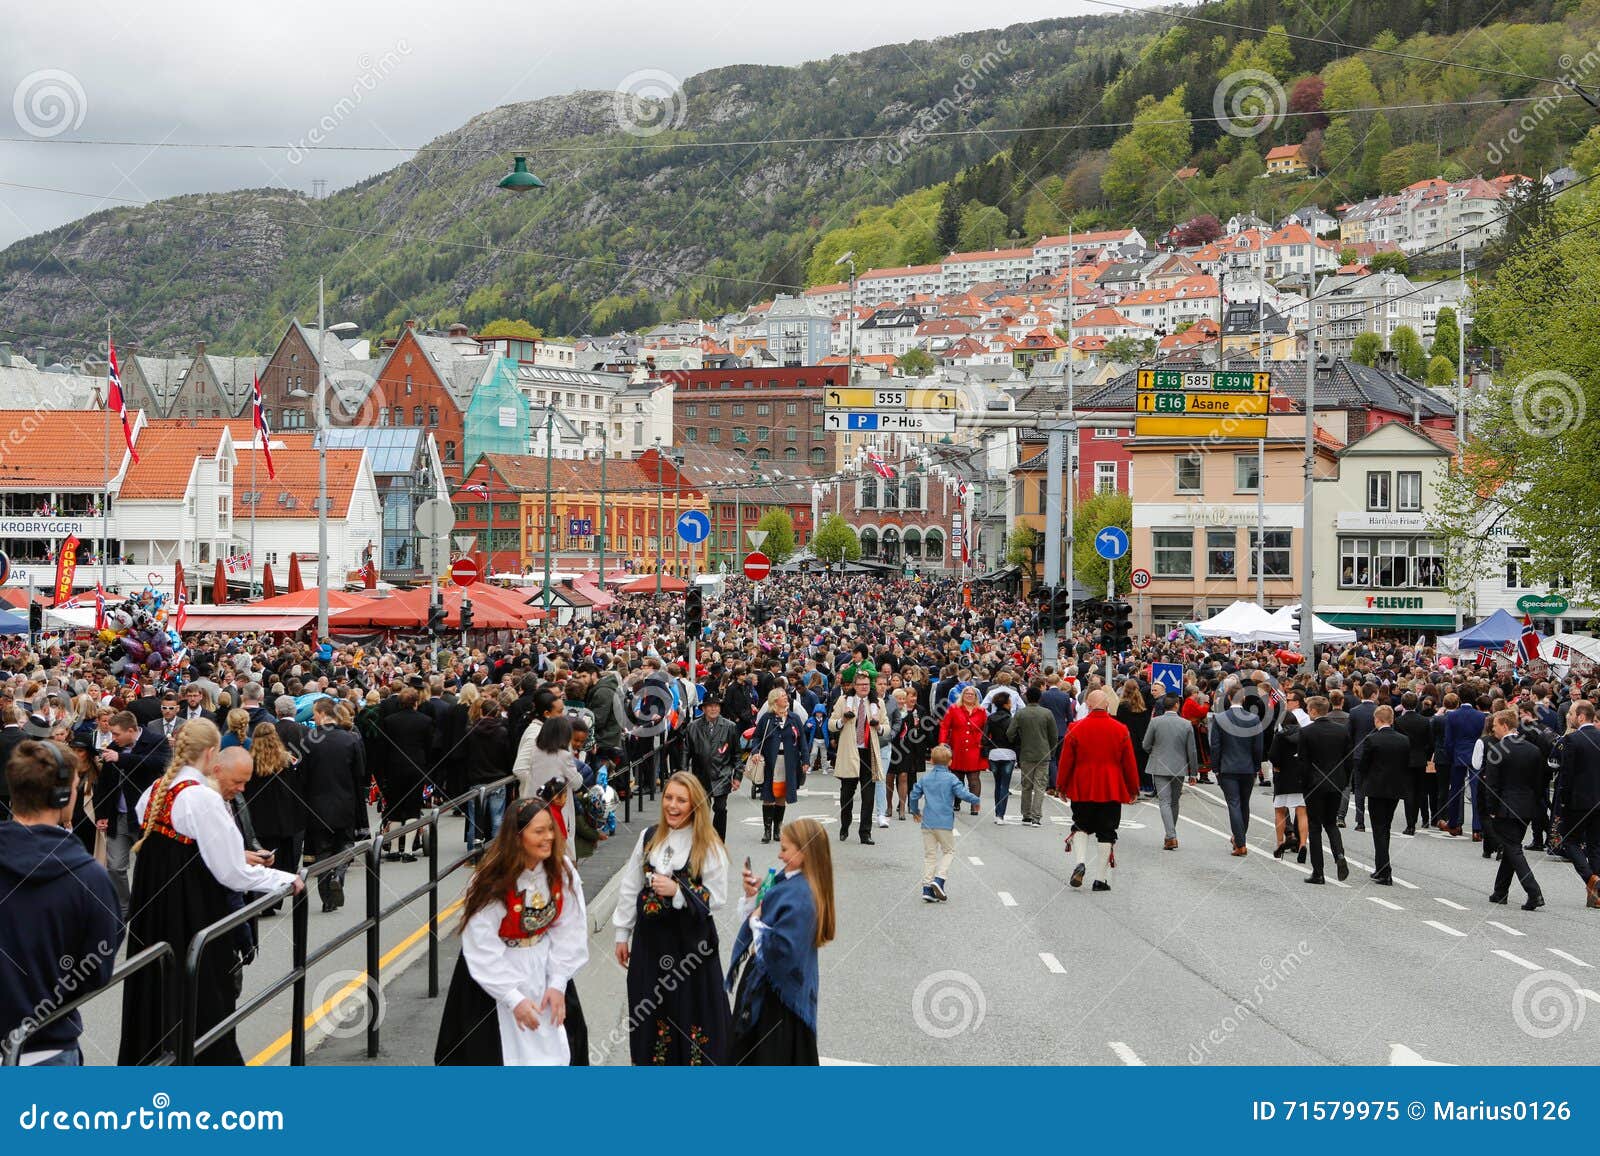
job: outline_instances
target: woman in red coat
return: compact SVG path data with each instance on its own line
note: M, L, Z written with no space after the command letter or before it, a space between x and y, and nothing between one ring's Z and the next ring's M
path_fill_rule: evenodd
M987 769L987 760L981 751L987 714L980 705L976 687L968 686L962 691L958 701L947 710L940 725L940 741L951 748L953 756L950 768L952 772L964 778L967 789L981 798L982 772ZM971 808L971 814L978 815L980 808L975 803Z

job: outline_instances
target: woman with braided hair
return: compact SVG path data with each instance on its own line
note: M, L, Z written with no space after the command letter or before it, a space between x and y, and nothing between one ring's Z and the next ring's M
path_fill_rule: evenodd
M137 857L131 889L128 943L130 956L164 940L183 952L196 932L233 911L232 892L300 891L304 885L295 874L270 868L249 857L223 791L243 784L220 784L216 777L221 735L209 720L195 719L185 722L175 734L172 757L166 772L139 800L136 810L143 834L134 847ZM123 1020L119 1065L148 1064L175 1049L184 1003L184 971L181 965L167 969L165 986L159 969L144 969L124 985ZM197 977L198 1001L197 1036L202 1035L234 1010L232 942L220 939L202 955ZM200 1064L241 1065L243 1060L232 1032L196 1055Z

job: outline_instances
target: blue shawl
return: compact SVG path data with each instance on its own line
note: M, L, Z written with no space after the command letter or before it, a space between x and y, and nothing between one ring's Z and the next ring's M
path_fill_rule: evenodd
M763 932L759 951L753 954L746 965L753 970L747 990L748 1006L740 1011L753 1019L759 1017L763 1000L769 991L774 994L815 1033L819 986L818 959L815 943L817 915L810 885L802 872L790 877L779 876L761 904L761 919L767 929ZM748 918L739 927L730 961L727 984L731 991L742 959L750 952L753 935Z

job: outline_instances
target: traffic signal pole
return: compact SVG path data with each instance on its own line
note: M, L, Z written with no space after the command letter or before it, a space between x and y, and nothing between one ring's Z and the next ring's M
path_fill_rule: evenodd
M1114 618L1116 614L1115 603L1115 559L1107 559L1107 615ZM1105 687L1109 695L1112 689L1113 665L1113 647L1107 649L1105 664Z
M1047 484L1045 517L1044 584L1050 592L1045 618L1041 650L1047 664L1057 664L1059 660L1058 622L1054 610L1054 595L1062 580L1063 465L1065 434L1059 430L1050 430L1047 436ZM1070 646L1071 624L1070 615L1064 625Z

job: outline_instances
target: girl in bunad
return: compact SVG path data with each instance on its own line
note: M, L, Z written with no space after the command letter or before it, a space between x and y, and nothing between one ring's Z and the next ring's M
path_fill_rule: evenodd
M535 796L518 800L508 808L500 829L467 887L461 929L462 951L450 985L435 1054L438 1065L568 1065L571 1061L565 1022L567 984L588 959L583 886L567 853L567 844L548 787Z

